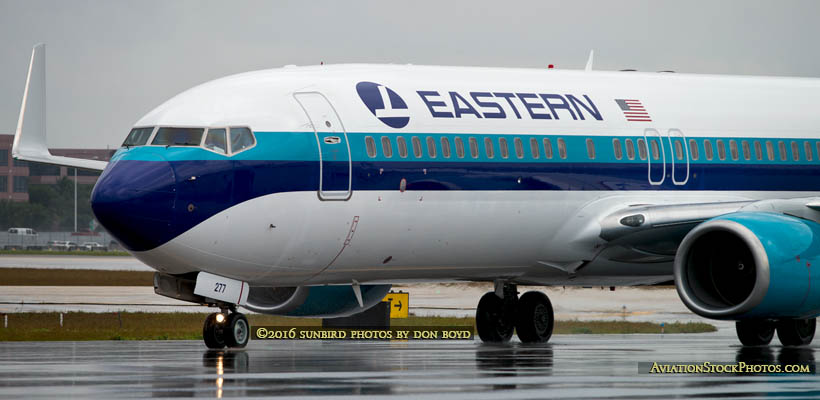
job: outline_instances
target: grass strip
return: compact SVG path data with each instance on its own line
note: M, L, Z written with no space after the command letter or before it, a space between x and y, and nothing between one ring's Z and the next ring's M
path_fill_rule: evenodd
M73 312L63 314L63 326L60 327L60 313L8 313L8 327L4 328L0 324L0 341L77 341L100 340L176 340L181 339L200 340L203 322L207 314L197 313L149 313L141 312L101 313ZM555 325L555 334L602 334L661 333L660 324L643 322L607 321L559 321ZM412 317L405 319L393 319L391 325L404 327L441 326L473 326L475 320L471 317ZM321 318L292 318L277 316L249 314L248 318L252 326L321 326ZM703 323L669 323L664 326L665 333L690 333L711 332L717 330L714 326Z
M0 286L153 286L153 271L118 271L74 269L47 269L25 268L0 268Z

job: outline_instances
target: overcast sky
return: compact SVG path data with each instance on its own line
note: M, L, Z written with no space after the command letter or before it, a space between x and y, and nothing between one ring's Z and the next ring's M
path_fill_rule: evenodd
M820 77L820 22L820 1L625 1L498 1L400 1L156 1L0 0L0 133L14 133L32 45L41 41L47 43L47 123L50 147L101 148L120 145L134 121L168 98L197 84L229 74L290 64L305 65L354 62L524 67L542 68L551 63L560 68L582 69L590 49L595 49L595 69L675 70L679 72Z

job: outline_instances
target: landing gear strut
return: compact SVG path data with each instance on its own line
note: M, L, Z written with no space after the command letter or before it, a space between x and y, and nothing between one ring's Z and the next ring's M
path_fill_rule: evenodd
M242 348L247 345L250 335L250 330L248 321L244 314L233 311L229 314L223 312L210 314L206 319L203 328L203 338L207 347L211 349L221 349L225 347L234 348Z
M482 296L479 302L476 313L476 325L478 334L483 342L506 342L510 340L514 329L522 343L543 343L548 341L551 337L554 325L554 316L552 306L547 296L540 292L528 292L518 298L516 285L509 284L497 285L497 289Z

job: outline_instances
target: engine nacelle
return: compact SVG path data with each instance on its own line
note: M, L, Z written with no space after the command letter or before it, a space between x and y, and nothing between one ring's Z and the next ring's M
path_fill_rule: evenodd
M276 315L307 317L344 317L364 311L379 303L389 292L391 285L360 285L363 307L359 304L351 285L336 286L265 287L251 287L245 308L255 312Z
M696 314L713 319L739 320L757 318L810 318L820 314L820 223L781 214L762 212L737 212L711 219L695 227L681 242L674 262L674 272L677 291L684 304Z

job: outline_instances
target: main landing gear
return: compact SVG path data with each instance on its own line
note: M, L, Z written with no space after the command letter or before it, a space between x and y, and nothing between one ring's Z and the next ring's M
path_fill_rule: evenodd
M206 345L209 349L236 348L242 348L246 346L249 340L250 334L250 329L248 321L244 314L236 312L234 308L229 310L231 311L228 315L227 310L222 310L222 312L210 314L206 319L203 328L203 338Z
M807 345L811 343L815 334L816 326L816 318L809 319L792 319L770 320L745 320L736 322L736 327L737 335L743 345L748 346L759 346L768 345L774 337L775 330L782 345L787 347Z
M495 292L489 292L482 296L479 302L476 313L476 325L479 336L483 342L506 342L510 340L514 329L522 343L543 343L548 341L551 337L554 325L554 316L551 303L546 295L540 292L533 291L525 293L519 299L516 285L508 284L497 284Z

